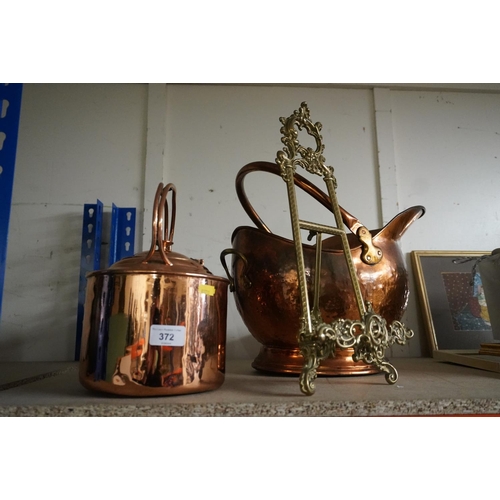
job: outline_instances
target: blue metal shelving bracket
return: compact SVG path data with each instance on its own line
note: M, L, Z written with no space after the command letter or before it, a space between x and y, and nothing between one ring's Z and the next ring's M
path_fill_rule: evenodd
M111 230L109 256L108 265L110 266L119 260L134 255L135 230L136 222L136 208L119 208L113 202L112 207Z
M3 292L6 264L9 225L14 179L14 174L21 107L22 91L23 84L12 84L0 83L0 319L1 317Z
M75 349L75 360L79 360L80 354L80 347L82 335L84 308L86 289L86 276L89 272L100 269L103 210L103 203L98 199L96 204L84 204L81 249L78 302L77 317L77 331Z

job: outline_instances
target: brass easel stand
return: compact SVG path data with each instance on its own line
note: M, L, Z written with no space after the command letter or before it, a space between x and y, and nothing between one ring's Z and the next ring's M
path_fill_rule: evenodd
M385 359L384 355L387 348L395 343L402 345L413 336L413 331L409 330L400 321L395 321L387 327L386 320L374 313L370 303L363 300L353 262L336 195L336 180L333 174L333 168L325 165L325 159L322 154L324 150L320 133L322 127L321 123L312 123L307 105L304 101L299 108L288 118L280 118L282 141L285 146L282 151L278 151L276 161L281 170L281 175L287 185L293 236L297 261L297 268L301 305L301 324L298 336L299 346L305 361L299 380L301 391L309 396L315 392L314 380L317 376L317 368L322 360L334 354L337 346L342 349L354 348L353 360L373 364L385 373L386 382L393 385L399 377L395 367ZM355 294L361 320L339 319L331 323L323 322L319 307L319 302L322 238L322 233L341 236L343 250ZM294 181L294 175L298 165L311 173L323 176L332 204L336 227L327 226L305 221L299 220ZM314 283L314 304L311 312L307 291L303 250L300 229L310 230L311 236L316 236L316 253ZM304 130L316 140L316 149L302 147L298 140L298 130ZM373 256L373 264L382 258L381 252Z

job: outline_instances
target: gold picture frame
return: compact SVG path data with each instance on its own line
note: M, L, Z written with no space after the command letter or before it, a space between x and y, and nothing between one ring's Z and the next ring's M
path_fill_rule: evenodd
M425 251L411 251L412 265L423 318L430 349L434 357L434 351L447 350L472 350L480 348L481 343L492 342L493 338L491 327L488 323L489 318L483 296L477 293L481 288L478 275L473 274L473 267L479 257L491 253L487 251ZM477 283L471 284L474 275ZM470 290L471 295L467 295Z

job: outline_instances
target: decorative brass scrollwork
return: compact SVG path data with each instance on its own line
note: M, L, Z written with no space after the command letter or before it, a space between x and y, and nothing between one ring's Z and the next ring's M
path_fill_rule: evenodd
M276 162L280 168L282 178L287 184L288 197L297 264L297 269L301 307L301 326L298 335L299 346L305 361L299 381L301 391L309 395L314 393L318 366L323 359L335 354L335 349L354 348L353 361L363 361L369 364L373 364L384 373L387 382L393 384L398 380L398 374L394 366L385 359L385 350L395 343L402 345L413 336L413 332L397 320L388 326L385 319L375 313L370 303L364 302L355 270L336 195L337 184L332 166L325 166L324 146L320 132L322 128L321 123L312 123L307 105L304 101L300 107L288 118L280 118L283 150L277 152ZM360 320L338 319L331 323L323 322L318 305L322 242L322 233L340 236L343 250L357 302ZM331 201L336 227L299 220L294 180L294 175L298 166L313 174L322 176L327 188ZM307 290L304 259L301 237L301 230L309 230L311 237L316 237L316 258L314 282L314 303L311 311ZM368 261L374 264L382 258L381 251L371 244L371 234L362 226L358 231L358 236L364 245L364 251ZM316 140L316 149L301 146L297 133L304 130Z

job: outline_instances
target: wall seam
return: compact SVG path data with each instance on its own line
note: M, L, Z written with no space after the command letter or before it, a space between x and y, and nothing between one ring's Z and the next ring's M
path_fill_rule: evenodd
M394 138L392 120L391 90L383 88L374 88L375 128L379 174L380 185L379 183L382 220L383 225L387 224L392 218L400 212L400 208L397 177L397 171L395 159Z
M149 83L148 88L147 121L146 146L146 157L144 173L143 200L143 208L142 206L143 220L142 241L138 241L138 246L145 250L149 249L151 244L151 228L152 212L156 191L159 183L163 181L163 175L165 168L166 130L167 98L167 85L163 83Z

